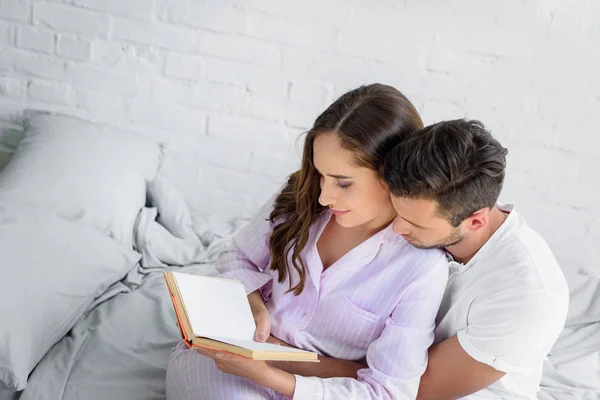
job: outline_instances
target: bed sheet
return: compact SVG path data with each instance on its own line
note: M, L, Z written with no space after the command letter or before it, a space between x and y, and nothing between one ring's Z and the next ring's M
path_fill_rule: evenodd
M551 351L545 363L540 393L538 397L541 400L600 400L600 268L592 266L564 269L570 291L570 306L565 327Z
M171 349L181 340L171 302L162 274L162 268L145 274L140 284L139 276L120 283L120 293L98 304L58 343L49 351L30 376L27 387L20 396L20 400L97 400L104 399L143 400L164 399L166 370ZM212 276L217 275L212 263L185 267L176 267L179 271ZM139 286L135 291L130 286Z

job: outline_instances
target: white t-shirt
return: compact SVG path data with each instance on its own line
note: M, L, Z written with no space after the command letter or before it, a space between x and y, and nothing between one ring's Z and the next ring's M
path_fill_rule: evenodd
M451 261L448 285L437 318L436 343L456 335L463 349L476 360L506 373L504 377L485 389L462 399L535 399L541 378L543 362L562 329L566 319L569 296L566 280L549 247L539 234L530 228L511 206L499 206L508 216L502 225L466 265Z

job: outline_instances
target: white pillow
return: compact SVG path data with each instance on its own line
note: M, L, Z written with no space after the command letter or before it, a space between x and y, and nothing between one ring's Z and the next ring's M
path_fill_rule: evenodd
M0 201L0 294L0 389L21 390L25 388L28 375L47 351L72 328L97 296L104 292L108 286L123 278L138 262L140 255L124 245L86 226L70 223L58 217L16 202Z
M84 223L131 247L135 220L146 199L146 182L152 180L156 174L161 156L161 147L159 143L147 138L131 133L97 125L68 116L29 111L25 113L25 133L10 162L0 174L0 199L16 199L56 214L69 221Z
M188 240L198 240L192 227L192 218L187 205L181 194L163 172L161 169L154 180L148 183L148 199L150 204L158 209L158 222L177 238Z

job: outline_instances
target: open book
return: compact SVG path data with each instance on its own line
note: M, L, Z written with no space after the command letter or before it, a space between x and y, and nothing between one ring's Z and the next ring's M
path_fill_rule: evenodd
M318 357L316 353L268 343L260 343L253 340L256 327L244 287L241 282L237 281L175 272L165 272L164 276L171 296L184 341L190 347L230 352L256 360L305 361L318 362Z

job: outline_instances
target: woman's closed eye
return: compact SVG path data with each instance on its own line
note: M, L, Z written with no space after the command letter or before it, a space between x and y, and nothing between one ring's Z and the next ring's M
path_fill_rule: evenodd
M338 180L337 185L338 187L342 189L348 189L353 184L350 182L339 182Z

